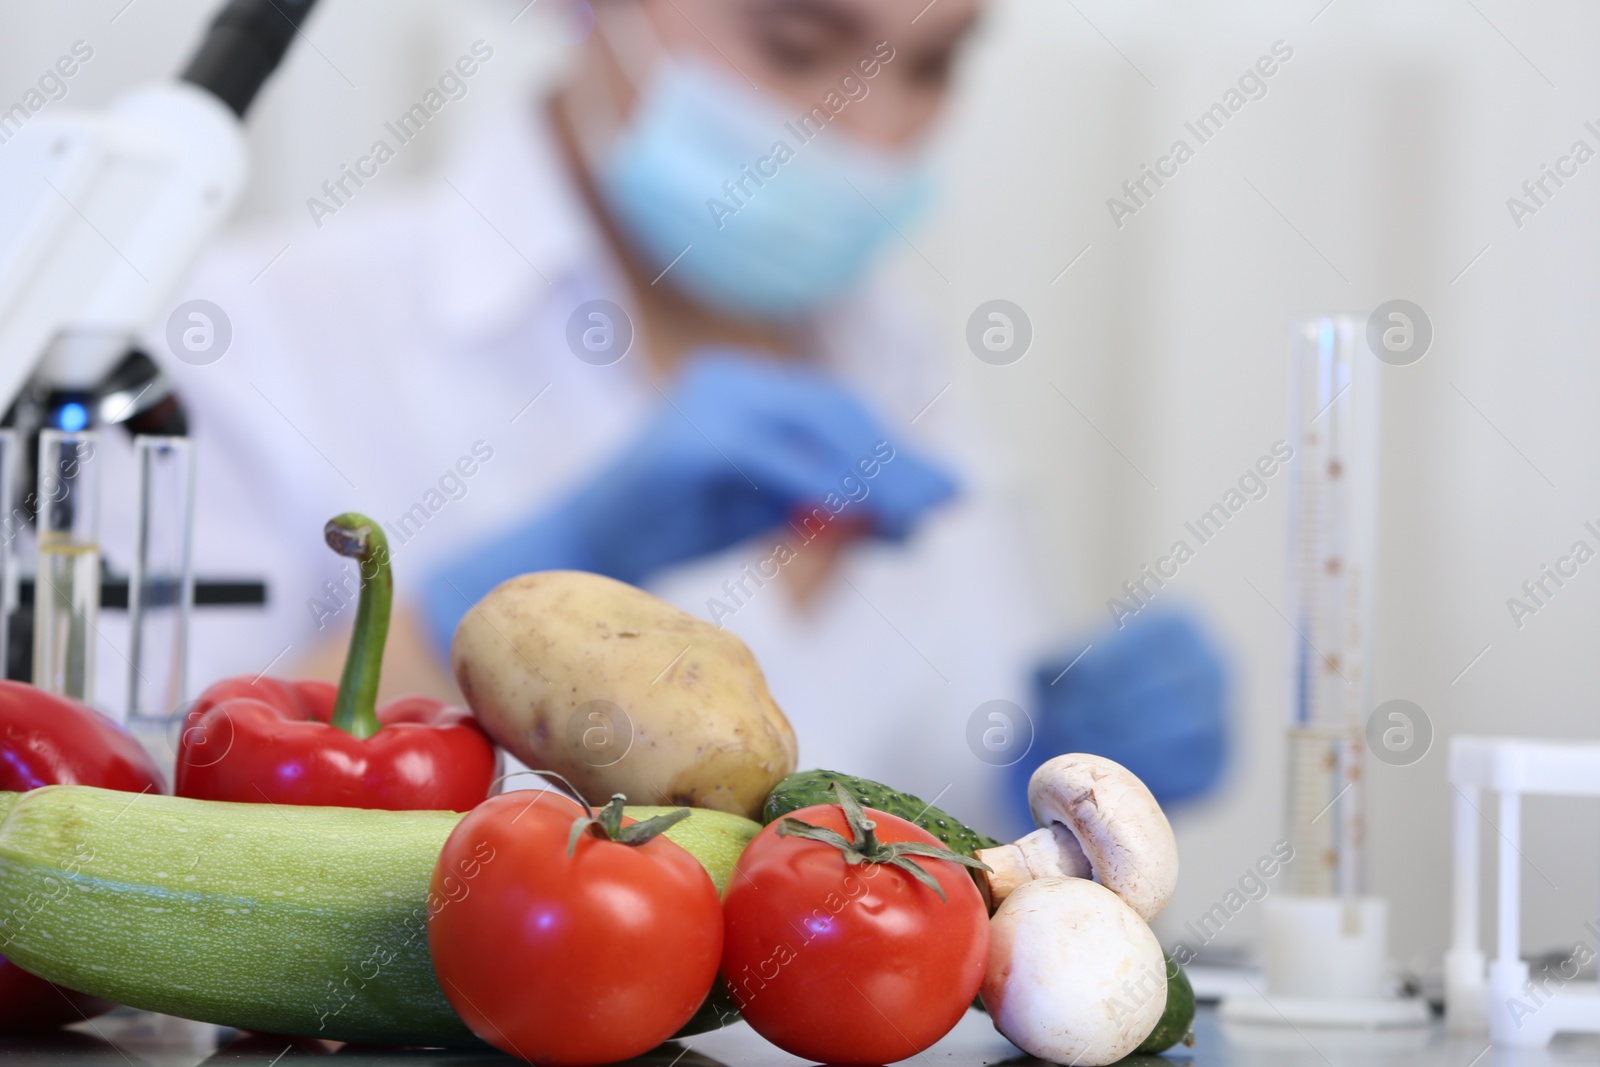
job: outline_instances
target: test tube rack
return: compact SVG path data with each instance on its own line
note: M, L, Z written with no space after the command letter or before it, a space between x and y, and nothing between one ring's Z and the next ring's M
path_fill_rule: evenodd
M1452 945L1445 958L1447 1028L1457 1032L1488 1032L1494 1046L1543 1048L1557 1032L1600 1033L1600 984L1577 980L1577 950L1570 967L1544 968L1535 976L1520 953L1522 834L1522 799L1525 795L1600 797L1600 743L1568 743L1526 739L1459 736L1451 741L1449 776L1454 794L1453 918ZM1499 822L1495 959L1487 964L1479 943L1480 903L1479 898L1483 792L1497 793ZM1586 923L1590 954L1600 953L1600 925Z

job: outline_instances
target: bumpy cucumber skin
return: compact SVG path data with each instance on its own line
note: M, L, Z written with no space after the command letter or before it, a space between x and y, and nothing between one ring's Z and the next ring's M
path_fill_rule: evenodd
M940 809L933 807L916 797L871 780L824 770L812 770L792 773L779 782L769 795L763 808L762 823L767 824L802 807L826 803L838 803L831 784L839 781L864 806L906 819L926 830L954 851L970 856L980 849L997 847L1002 843L974 830Z
M426 935L429 883L441 846L462 815L445 812L398 812L207 802L73 786L49 786L25 793L0 811L0 953L52 982L134 1007L257 1031L375 1044L482 1047L445 1000L432 968Z
M1181 968L1169 955L1165 955L1168 980L1166 1006L1153 1031L1135 1051L1142 1054L1158 1054L1181 1043L1193 1045L1192 1029L1196 1011L1192 986Z

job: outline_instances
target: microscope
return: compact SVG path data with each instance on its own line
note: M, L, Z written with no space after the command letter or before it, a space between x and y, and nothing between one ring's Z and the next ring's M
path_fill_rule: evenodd
M134 88L99 112L67 109L22 115L0 150L0 465L0 566L3 570L0 634L6 674L93 703L93 652L99 608L126 608L133 614L129 715L170 714L182 696L189 609L193 605L266 603L263 582L195 582L189 567L193 487L186 414L174 387L136 340L162 315L179 283L233 208L249 173L243 119L313 9L316 0L228 0L177 80ZM93 440L113 426L135 437L139 511L135 553L126 578L109 574L98 552Z

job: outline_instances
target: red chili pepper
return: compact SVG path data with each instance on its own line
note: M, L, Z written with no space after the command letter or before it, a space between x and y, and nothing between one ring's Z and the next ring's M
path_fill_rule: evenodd
M165 791L161 772L137 742L106 717L78 703L19 682L0 680L0 791L21 792L48 785L81 784L138 793ZM101 1014L115 1005L55 986L24 971L0 956L0 1034L55 1027ZM5 944L4 916L0 916L0 950Z
M466 710L421 697L404 698L377 710L376 695L392 604L392 579L387 541L376 522L349 512L328 522L324 534L331 549L360 563L360 600L353 634L339 687L320 682L237 677L212 684L190 710L177 755L175 792L180 796L223 801L414 810L470 810L488 796L499 766L494 746Z

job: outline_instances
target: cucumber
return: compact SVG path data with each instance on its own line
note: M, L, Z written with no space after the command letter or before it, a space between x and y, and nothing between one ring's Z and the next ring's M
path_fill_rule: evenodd
M482 1047L446 1001L433 972L426 936L429 880L445 839L463 816L448 812L405 812L209 802L75 786L46 786L21 795L0 793L0 955L57 984L138 1008L251 1030L373 1044Z
M1161 1053L1181 1043L1191 1047L1194 1041L1192 1027L1196 1012L1195 1000L1192 986L1180 966L1167 954L1165 958L1168 978L1166 1005L1153 1031L1136 1049L1136 1053Z
M903 818L925 829L954 851L970 856L980 849L998 847L1001 843L965 825L947 813L928 804L916 797L871 780L824 770L795 772L782 779L767 797L761 819L765 825L802 807L839 801L831 789L831 783L840 782L864 806Z
M670 1040L678 1041L726 1027L741 1019L738 1003L728 991L720 976L714 983L706 998L695 1014Z

